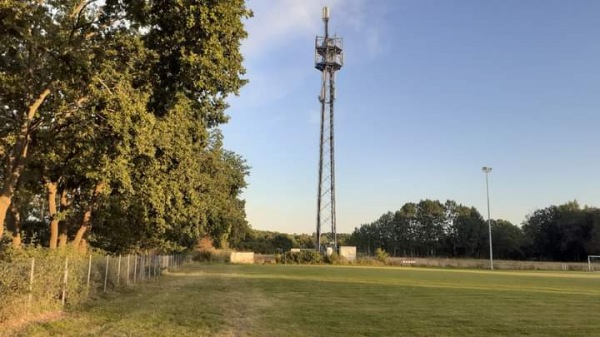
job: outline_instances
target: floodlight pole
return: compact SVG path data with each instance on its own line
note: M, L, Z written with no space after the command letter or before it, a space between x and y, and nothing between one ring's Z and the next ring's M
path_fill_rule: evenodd
M485 173L486 183L487 206L488 219L489 241L490 270L494 270L493 261L492 238L491 224L490 207L489 190L488 175L492 170L492 168L490 167L482 167L482 171Z

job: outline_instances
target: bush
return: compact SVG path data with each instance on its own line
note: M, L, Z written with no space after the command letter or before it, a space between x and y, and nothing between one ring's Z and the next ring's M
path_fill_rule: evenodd
M209 236L205 236L198 241L196 247L198 251L207 250L214 250L215 248L213 244L213 240Z
M66 298L65 305L74 306L86 300L90 294L96 290L102 283L92 277L89 289L86 284L88 268L89 255L83 255L69 248L53 251L42 248L24 247L20 249L4 248L0 251L0 309L0 323L27 313L35 314L47 311L53 311L62 309L62 293L65 292ZM30 290L30 278L32 259L35 259L34 270L34 282ZM65 262L68 257L68 264L67 285L64 284L64 274ZM30 297L33 301L30 308L27 303ZM96 265L94 262L92 270L92 276L96 269ZM103 264L97 268L102 268L101 272L104 273Z
M354 263L354 264L364 266L381 266L386 264L384 263L379 260L372 257L358 257Z
M329 264L339 264L343 262L343 260L338 253L334 252L331 255L327 256L324 257L324 261Z
M388 257L389 259L389 255L384 249L378 248L377 248L375 252L375 254L377 258L380 262L387 263Z
M228 251L214 249L208 248L200 249L194 252L192 256L192 260L196 262L222 263L230 262L230 252Z
M302 250L299 252L287 252L281 255L277 255L276 258L277 263L298 264L320 264L323 262L323 258L321 254L314 250Z

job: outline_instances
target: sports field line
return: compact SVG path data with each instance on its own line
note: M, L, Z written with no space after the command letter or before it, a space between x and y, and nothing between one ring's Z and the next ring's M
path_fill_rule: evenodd
M348 280L343 278L316 276L267 275L263 274L224 273L214 272L193 272L185 273L170 273L174 276L185 277L209 277L232 278L255 279L274 279L300 281L339 283L374 285L380 286L384 285L391 286L403 286L444 289L453 289L476 290L537 293L575 295L594 296L600 297L600 290L592 290L588 289L579 291L561 288L515 285L515 286L494 284L489 286L484 286L443 282L437 282L425 281L419 282L406 280L400 278L391 280L383 279L374 281L366 280Z
M316 268L320 267L327 268L356 268L373 269L395 271L406 271L429 272L462 273L496 275L519 276L547 277L568 278L598 279L600 282L600 272L567 271L560 272L541 270L536 271L526 270L492 270L449 268L427 268L423 267L379 266L364 266L342 265L325 265L321 266L317 265L293 265L299 267Z

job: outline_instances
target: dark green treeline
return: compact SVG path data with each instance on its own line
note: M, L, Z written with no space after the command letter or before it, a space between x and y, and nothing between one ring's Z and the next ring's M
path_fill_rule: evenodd
M393 256L485 258L489 257L488 224L476 208L461 205L453 201L422 200L417 203L407 203L395 212L388 212L372 223L362 225L355 229L348 240L349 244L356 245L359 252L371 254L378 248L383 248ZM581 208L575 201L558 206L552 206L536 211L527 217L520 228L504 220L491 220L494 258L502 259L525 259L567 261L583 261L591 254L600 254L600 209L587 207Z

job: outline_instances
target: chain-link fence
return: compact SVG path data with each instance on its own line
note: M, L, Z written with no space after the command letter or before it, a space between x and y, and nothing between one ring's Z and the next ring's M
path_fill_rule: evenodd
M95 255L83 256L74 254L70 256L46 256L11 262L0 262L0 324L14 318L61 310L66 306L75 305L91 297L123 287L133 286L140 283L155 281L163 274L176 268L185 262L185 255L146 255L102 256Z

